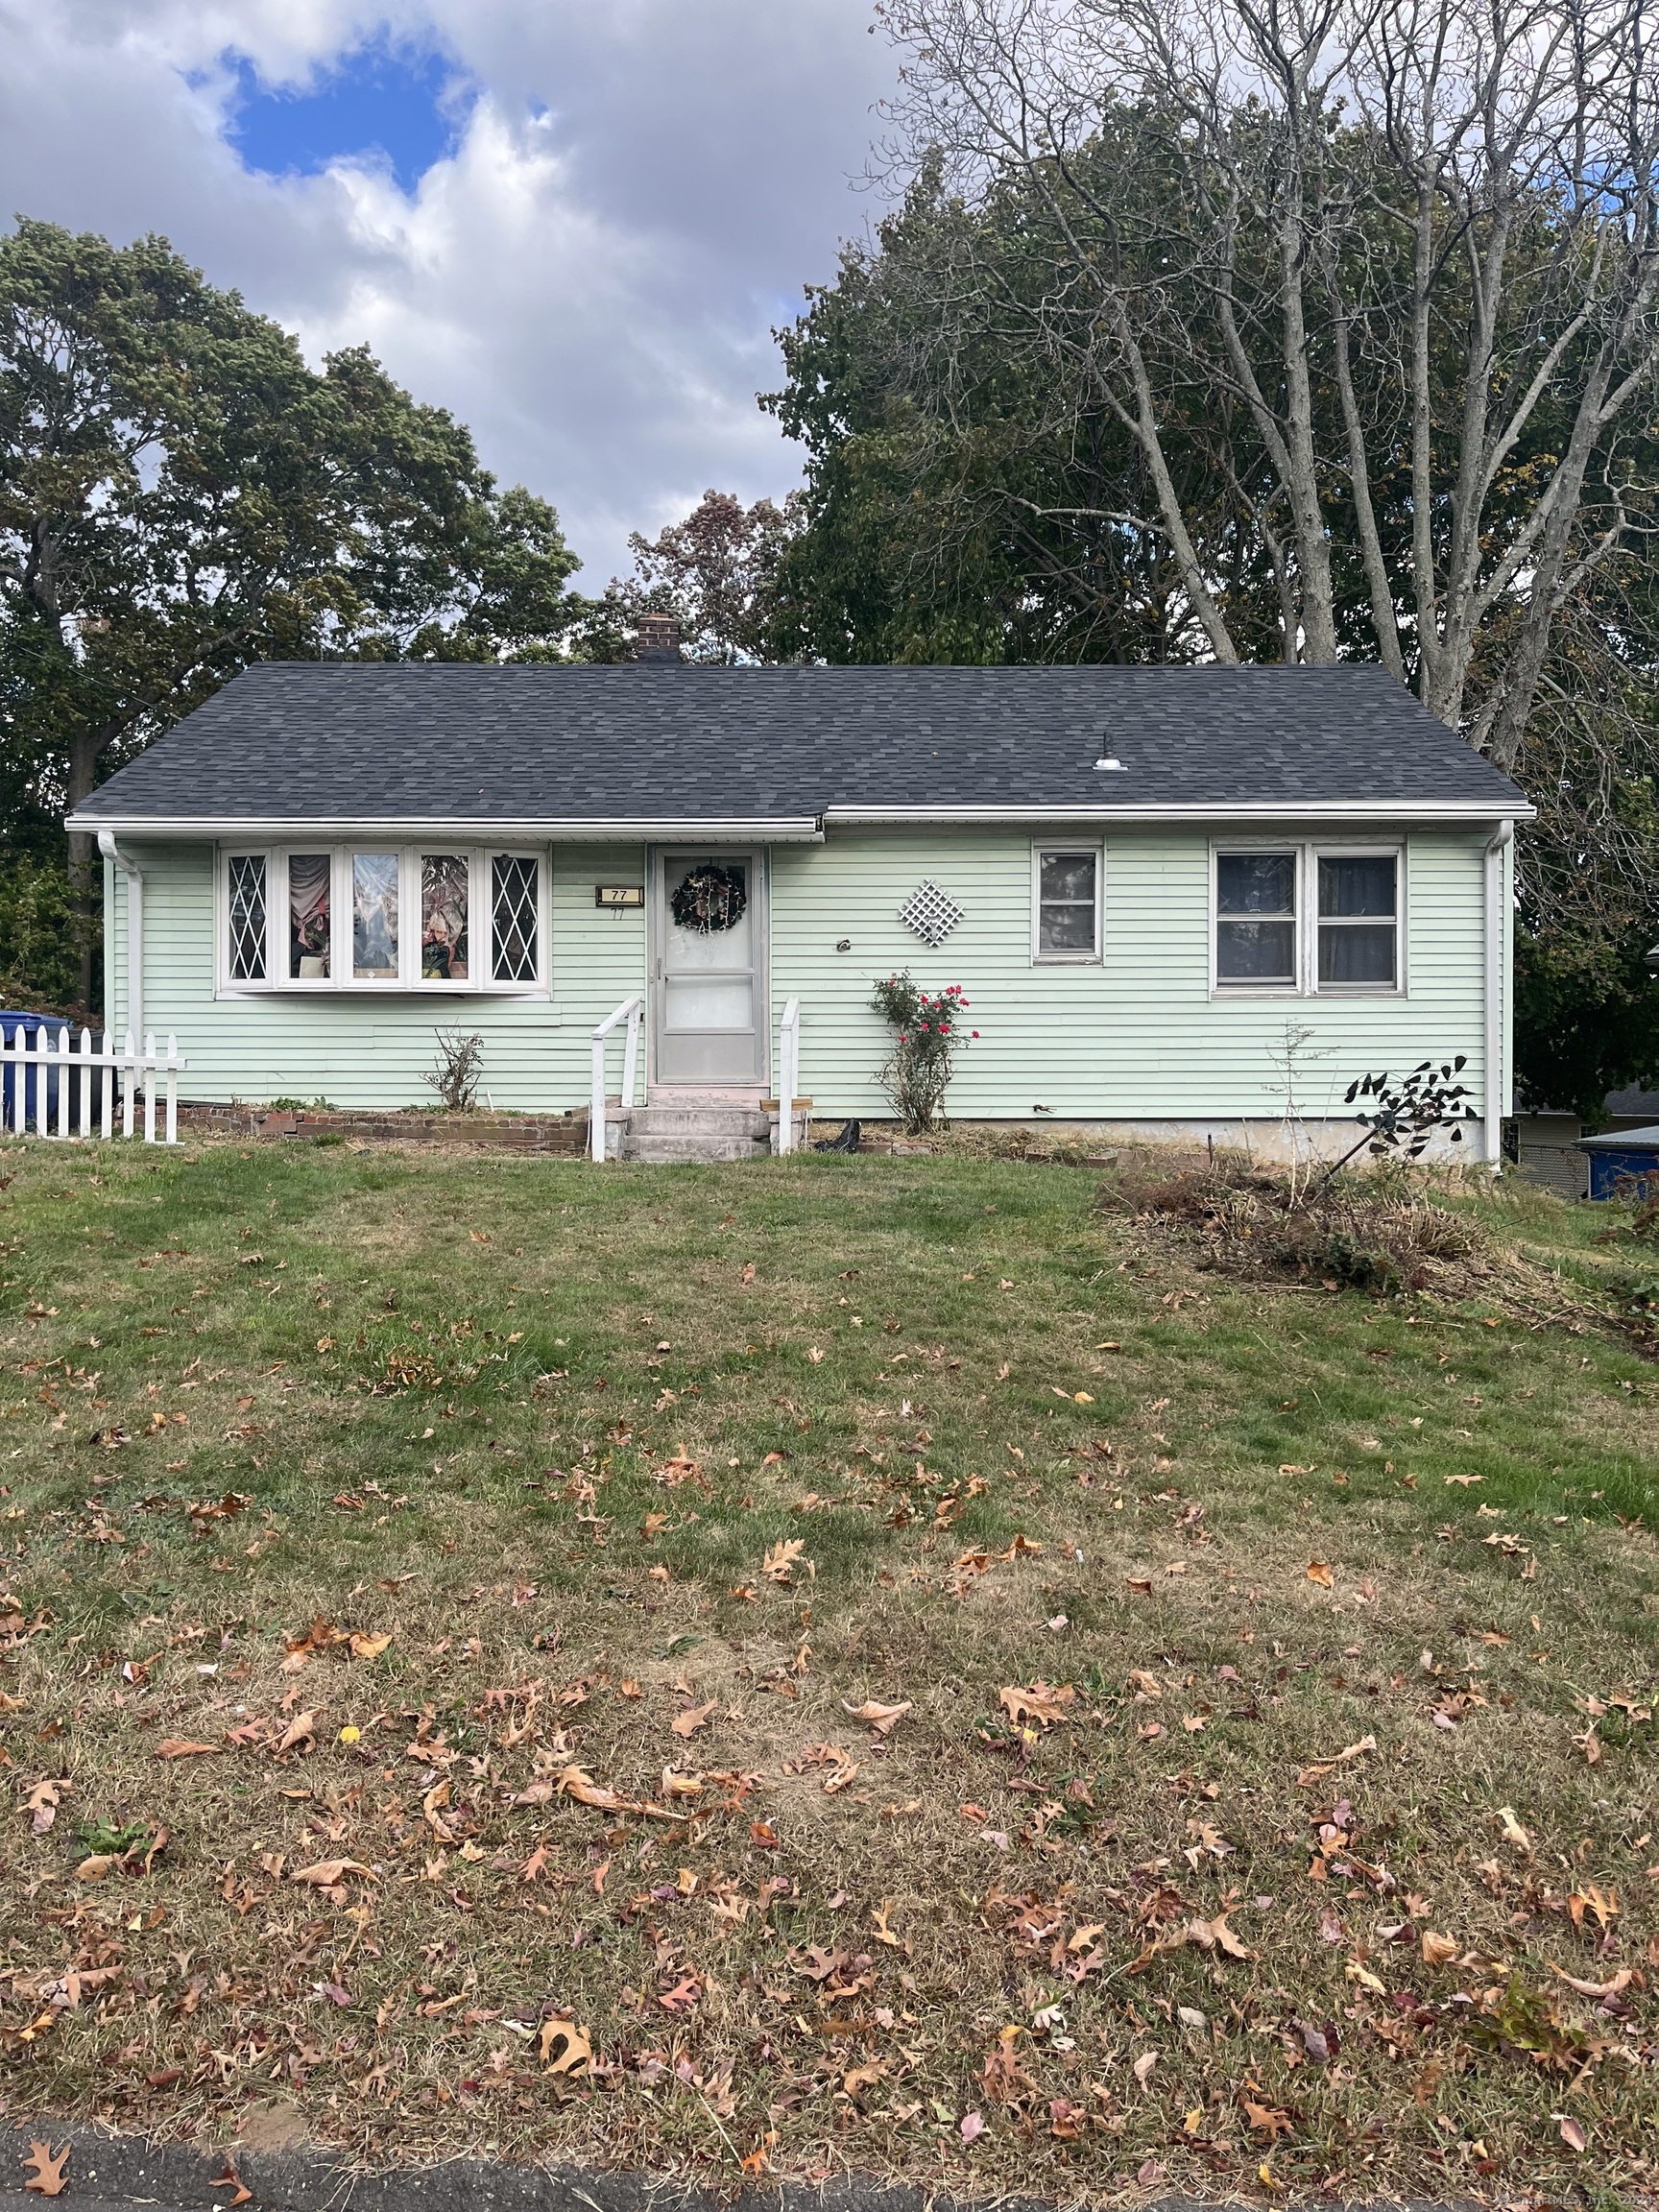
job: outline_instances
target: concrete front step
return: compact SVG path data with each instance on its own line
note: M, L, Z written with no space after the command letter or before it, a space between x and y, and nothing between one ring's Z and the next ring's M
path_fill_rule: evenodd
M738 1106L679 1107L655 1105L633 1108L627 1118L629 1129L635 1133L670 1134L742 1134L764 1138L770 1127L770 1117L755 1108Z
M754 1108L728 1104L652 1106L632 1109L622 1119L618 1154L623 1159L654 1164L688 1164L700 1162L752 1160L768 1156L773 1148L771 1118Z
M689 1164L758 1160L770 1157L771 1145L765 1141L758 1142L737 1138L635 1138L624 1136L621 1158L644 1164Z

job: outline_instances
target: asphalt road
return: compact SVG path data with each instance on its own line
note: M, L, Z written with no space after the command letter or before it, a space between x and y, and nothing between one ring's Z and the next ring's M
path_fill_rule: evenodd
M735 2190L695 2186L678 2178L468 2159L377 2173L351 2173L311 2149L235 2146L228 2158L73 2126L52 2128L36 2122L0 2130L0 2212L236 2212L237 2181L251 2192L242 2212L972 2212L968 2203L912 2186L857 2177L840 2178L817 2188L792 2183ZM55 2200L23 2190L25 2153L35 2139L48 2140L56 2152L70 2144L63 2189ZM1080 2188L1107 2194L1123 2186L1123 2177L1104 2170L1078 2174ZM1200 2200L1168 2197L1144 2212L1217 2212ZM1057 2212L1046 2200L1002 2199L998 2212ZM1473 2207L1388 2202L1387 2212L1473 2212ZM1321 2212L1366 2212L1364 2207L1332 2205Z

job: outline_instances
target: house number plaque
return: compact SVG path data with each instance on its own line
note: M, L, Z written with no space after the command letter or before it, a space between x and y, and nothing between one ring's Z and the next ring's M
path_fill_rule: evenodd
M595 907L618 911L644 908L644 889L642 885L600 885L595 886Z

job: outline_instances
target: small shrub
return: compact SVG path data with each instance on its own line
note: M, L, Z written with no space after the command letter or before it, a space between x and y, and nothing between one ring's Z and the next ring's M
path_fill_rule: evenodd
M476 1033L463 1033L457 1028L435 1031L439 1063L424 1079L437 1097L442 1111L460 1114L473 1110L482 1071L484 1038Z
M964 1033L959 1022L969 1004L959 985L931 994L917 986L907 969L876 983L870 1005L886 1021L894 1033L893 1050L877 1073L877 1081L894 1108L907 1136L927 1135L943 1118L945 1096L951 1078L955 1052L978 1035L977 1030Z

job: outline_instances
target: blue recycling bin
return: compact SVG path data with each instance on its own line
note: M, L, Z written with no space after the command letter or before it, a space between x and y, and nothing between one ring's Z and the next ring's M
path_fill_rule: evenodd
M55 1047L63 1022L36 1014L0 1010L0 1031L9 1049L20 1035L31 1049L35 1049L41 1033L45 1033L49 1046ZM4 1127L9 1133L16 1128L15 1089L20 1081L25 1085L29 1121L36 1122L40 1110L37 1101L37 1080L32 1071L26 1073L8 1058L3 1067ZM47 1072L45 1112L50 1124L55 1128L58 1104L59 1077L55 1069Z
M20 1035L29 1048L36 1049L42 1032L55 1062L60 1034L66 1026L70 1029L72 1057L68 1074L68 1126L72 1134L79 1132L83 1085L88 1090L87 1112L92 1130L99 1128L106 1070L97 1067L88 1069L79 1061L79 1031L60 1018L0 1009L0 1034L9 1049ZM3 1103L3 1128L8 1135L15 1130L15 1088L21 1079L26 1087L28 1124L43 1133L57 1133L61 1069L54 1063L47 1068L44 1105L38 1098L38 1080L32 1068L26 1074L8 1057L0 1073L0 1099ZM39 1124L44 1112L45 1128Z
M1579 1140L1577 1148L1586 1152L1589 1162L1589 1196L1593 1201L1619 1198L1640 1202L1659 1195L1659 1122L1635 1129L1610 1132Z

